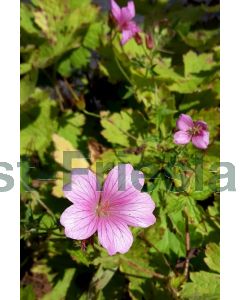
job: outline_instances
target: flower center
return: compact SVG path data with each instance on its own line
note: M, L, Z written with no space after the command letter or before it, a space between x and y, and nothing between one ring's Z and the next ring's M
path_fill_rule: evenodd
M199 134L200 133L202 128L200 128L202 127L198 125L194 125L190 130L189 128L189 133L194 136Z
M103 202L102 203L101 198L96 208L96 214L100 217L106 217L110 215L109 208L109 201L105 201Z

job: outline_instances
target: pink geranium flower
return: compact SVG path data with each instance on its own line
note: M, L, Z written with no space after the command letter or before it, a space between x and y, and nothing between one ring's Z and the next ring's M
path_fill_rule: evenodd
M103 190L99 192L97 176L88 169L86 174L79 174L79 170L72 171L72 184L64 187L64 194L73 204L65 210L61 216L60 221L65 228L65 235L70 238L78 240L83 240L87 239L97 232L100 244L108 251L109 255L113 255L118 252L125 253L129 250L133 242L133 236L128 226L141 227L147 227L155 223L156 220L153 212L155 205L149 194L140 191L144 183L143 173L139 171L134 170L130 164L122 164L113 168L108 175L103 186Z
M129 1L126 7L120 8L117 3L113 0L110 1L112 15L117 24L118 28L122 33L122 35L121 44L124 45L127 41L133 37L137 36L138 32L140 32L140 29L134 21L131 20L135 17L135 8L134 3L133 1Z
M191 117L185 114L181 114L178 120L177 121L177 126L179 130L174 135L174 142L177 144L186 144L192 141L193 145L200 149L205 149L208 147L209 141L209 133L207 123L206 123L202 121L193 121Z

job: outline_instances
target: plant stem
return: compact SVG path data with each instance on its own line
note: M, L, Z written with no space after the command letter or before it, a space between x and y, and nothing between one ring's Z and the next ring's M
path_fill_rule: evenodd
M79 100L78 95L77 95L72 87L66 79L65 77L64 82L67 86L67 87L74 98L78 103Z
M58 96L58 100L60 108L61 111L64 112L64 108L63 103L64 103L64 99L59 88L57 80L57 65L58 61L56 61L53 67L52 81L55 88L55 90Z
M114 57L117 65L122 74L129 83L134 87L134 85L131 81L131 80L125 71L122 67L115 53L114 52Z
M186 207L185 207L184 211L185 219L185 241L186 253L186 257L184 271L184 275L187 281L189 278L189 270L190 260L189 255L191 247L190 239L189 224L189 220Z
M64 99L60 91L58 84L56 82L55 89L55 90L58 96L58 100L60 108L60 109L63 113L64 109L64 105L63 107Z
M78 96L72 87L66 79L64 79L64 81L73 97L77 102L79 101L79 97ZM83 108L80 110L87 115L92 116L97 118L101 118L100 115L90 112Z
M121 258L121 260L138 271L143 272L152 276L159 279L167 280L168 278L169 277L165 276L164 275L150 270L140 266L133 262L124 258Z
M85 109L82 109L82 113L83 112L87 115L98 118L101 118L101 116L97 114L90 112Z

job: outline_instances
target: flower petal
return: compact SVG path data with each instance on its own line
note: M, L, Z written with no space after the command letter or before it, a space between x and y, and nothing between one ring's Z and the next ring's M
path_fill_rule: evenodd
M198 120L198 121L195 122L195 125L198 126L203 130L207 130L208 128L208 126L206 122Z
M122 32L121 45L124 45L125 44L133 37L135 33L130 30L123 30Z
M191 135L188 132L184 131L179 131L175 133L174 136L174 142L177 144L185 144L189 143L191 139Z
M138 195L134 195L133 197L129 197L127 202L125 199L120 199L111 204L108 211L110 214L110 216L117 217L127 224L127 225L139 227L146 227L150 226L156 222L156 218L153 214L153 210L155 209L155 204L149 194L139 192Z
M78 240L81 240L86 239L93 235L96 232L98 224L98 218L95 213L94 211L88 210L80 205L72 205L66 209L62 214L60 219L60 223L65 227L65 235L70 238Z
M101 218L100 220L99 218L98 229L98 236L100 244L107 250L109 255L113 255L117 253L118 252L123 254L127 252L130 248L133 242L133 237L131 232L127 225L119 220L114 218Z
M111 8L111 12L116 21L118 21L119 22L121 18L121 10L117 3L113 0L111 0L110 3Z
M134 197L134 195L138 195L142 188L144 184L144 176L142 172L133 169L132 165L128 164L121 164L114 167L109 173L105 181L103 188L102 197L102 202L106 201L110 203L110 204L121 199L124 201L128 201L129 197Z
M177 121L177 125L178 129L182 131L186 131L192 128L194 125L193 121L191 117L185 114L181 114L178 119Z
M128 8L129 15L131 19L135 17L135 6L133 1L129 1L127 5L127 10Z
M209 141L209 132L205 130L204 130L200 133L202 134L197 135L192 137L192 142L197 148L202 149L206 149L208 147Z
M72 183L65 186L64 187L64 193L65 197L69 199L72 203L77 204L83 204L89 208L93 208L98 202L100 197L99 184L96 175L91 171L87 169L77 169L72 172L72 177L71 175Z
M128 2L128 6L127 7L123 7L121 10L121 20L122 24L130 22L134 17L135 15L135 9L134 4L131 0L131 2Z

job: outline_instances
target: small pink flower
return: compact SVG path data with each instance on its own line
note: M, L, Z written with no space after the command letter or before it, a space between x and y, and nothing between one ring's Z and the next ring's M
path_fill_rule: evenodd
M104 183L102 192L97 187L99 186L97 178L95 174L89 170L84 174L80 174L78 169L72 172L72 184L64 187L65 196L73 203L63 212L60 219L61 224L65 227L65 235L70 238L78 240L86 240L97 231L100 244L108 251L109 255L113 255L118 252L125 253L129 250L133 242L133 236L128 226L141 227L147 227L155 223L156 219L153 213L155 205L149 194L140 191L144 184L143 172L134 170L130 164L122 164L113 168L109 173Z
M206 123L202 121L193 121L191 117L185 114L181 114L177 121L177 126L179 130L174 135L174 142L177 144L188 144L191 140L193 144L193 145L200 149L205 149L208 147L209 141L209 133L207 123Z
M136 36L139 31L140 33L140 29L134 21L131 20L135 17L135 6L133 1L129 1L126 7L120 8L117 3L113 0L110 1L112 15L118 26L118 29L122 32L122 36L121 43L123 45L130 39Z

